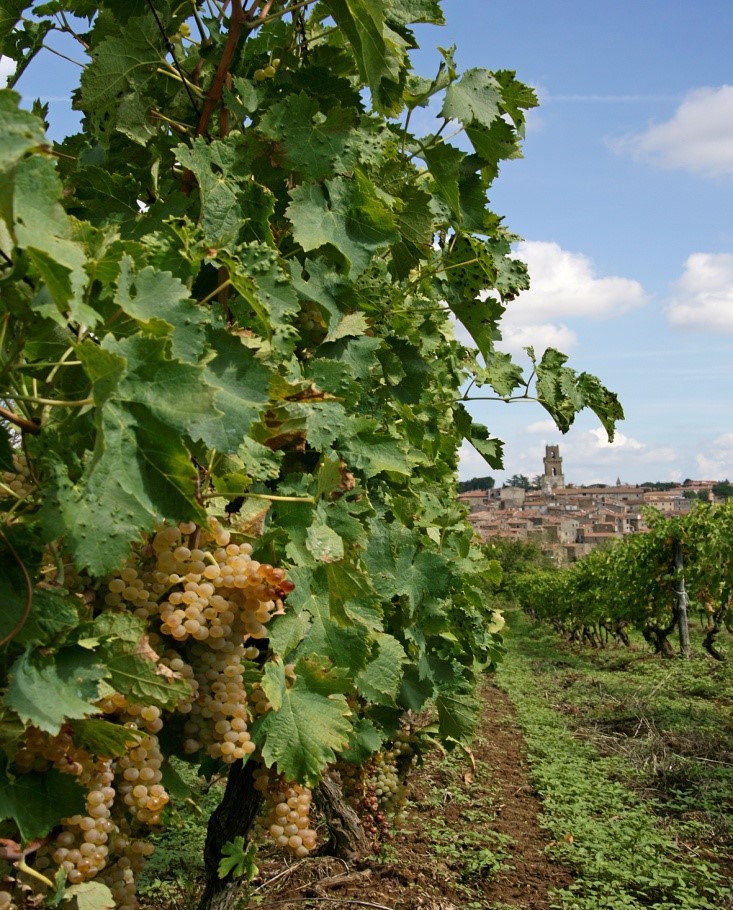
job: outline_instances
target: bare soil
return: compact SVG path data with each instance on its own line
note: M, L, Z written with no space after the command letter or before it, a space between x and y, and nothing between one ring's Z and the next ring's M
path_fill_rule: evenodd
M414 774L409 826L394 836L383 853L355 868L332 858L313 859L285 868L262 864L263 886L254 894L249 906L287 910L322 907L340 910L363 906L387 910L551 910L551 891L571 884L569 872L547 858L548 837L537 821L542 806L531 785L522 736L509 698L489 679L483 689L484 720L473 746L473 762L444 761L436 754ZM495 863L482 862L481 843L497 857Z

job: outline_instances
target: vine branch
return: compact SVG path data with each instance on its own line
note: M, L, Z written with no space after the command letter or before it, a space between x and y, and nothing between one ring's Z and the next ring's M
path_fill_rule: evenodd
M37 436L41 430L40 424L34 420L25 418L16 414L7 408L0 406L0 417L12 423L24 431Z
M188 81L181 67L176 55L174 46L167 34L152 0L147 0L148 6L155 19L156 23L164 42L167 51L171 56L175 67L180 77L196 115L200 117L201 113Z

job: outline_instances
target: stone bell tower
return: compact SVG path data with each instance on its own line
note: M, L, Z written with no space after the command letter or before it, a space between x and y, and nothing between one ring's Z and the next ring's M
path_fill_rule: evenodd
M562 470L562 459L560 455L558 445L547 445L545 456L543 460L544 466L544 472L542 480L542 488L547 492L557 489L564 489L564 478Z

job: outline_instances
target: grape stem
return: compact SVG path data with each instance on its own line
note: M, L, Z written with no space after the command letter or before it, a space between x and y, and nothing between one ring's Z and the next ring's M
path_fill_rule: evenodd
M52 881L42 874L27 864L24 859L22 859L15 863L14 862L14 867L28 875L40 881L53 890L55 890L56 887Z

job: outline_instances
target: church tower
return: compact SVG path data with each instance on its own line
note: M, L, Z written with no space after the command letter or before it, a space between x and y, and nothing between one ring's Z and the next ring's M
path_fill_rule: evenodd
M562 459L560 455L558 445L548 446L546 448L546 453L543 460L544 466L544 474L542 480L543 489L547 492L557 489L564 489L564 478L562 470Z

